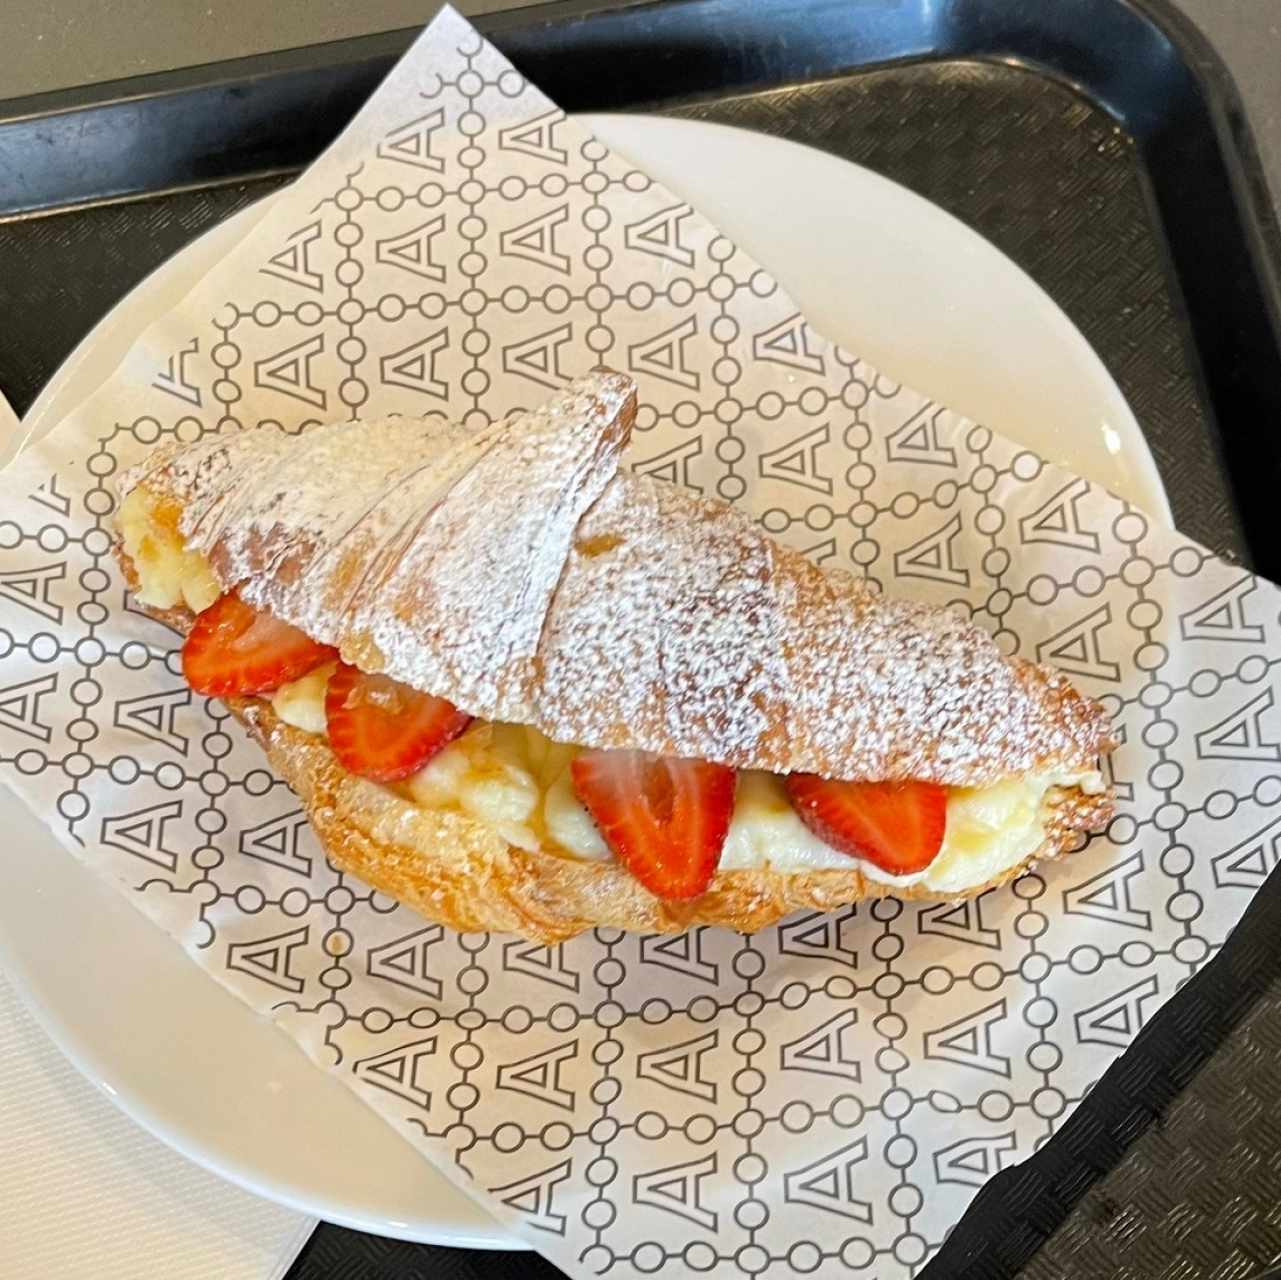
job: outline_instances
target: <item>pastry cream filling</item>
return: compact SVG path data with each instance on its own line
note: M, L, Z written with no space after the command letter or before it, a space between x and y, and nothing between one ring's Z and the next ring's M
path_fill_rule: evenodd
M780 776L763 771L739 771L733 816L719 864L722 869L770 868L780 872L858 869L870 880L896 888L921 883L935 893L960 892L989 881L1025 859L1044 841L1046 816L1056 788L1078 787L1089 795L1104 790L1099 771L1062 772L1007 779L982 788L949 788L944 841L938 855L924 872L898 877L832 848L809 831L790 805ZM591 860L609 860L612 856L572 785L569 764L583 748L556 743L531 727L477 721L418 772L393 788L419 806L459 810L486 824L513 845ZM221 594L204 556L184 548L176 521L137 488L122 503L120 521L125 549L139 577L139 601L165 609L183 604L198 613ZM325 735L324 693L334 664L327 664L278 689L269 700L283 722L309 733Z
M937 857L923 873L893 877L874 865L835 850L809 831L790 804L780 776L746 769L738 774L734 811L719 865L724 870L768 867L780 871L859 869L868 879L899 888L920 882L936 893L958 892L996 877L1031 854L1045 840L1044 819L1052 788L1077 785L1087 792L1103 789L1099 773L1052 774L1010 779L982 788L949 788L944 842ZM532 727L477 721L418 772L395 787L405 797L425 807L462 810L521 848L564 853L584 860L609 860L612 855L572 786L570 763L583 748L555 743ZM271 699L277 714L288 723L310 732L322 732L325 673L315 672L277 691Z
M121 505L118 516L124 547L134 565L138 579L137 597L140 603L161 609L185 606L197 614L212 605L222 592L204 556L198 552L186 550L178 528L179 508L157 503L139 486L130 492Z

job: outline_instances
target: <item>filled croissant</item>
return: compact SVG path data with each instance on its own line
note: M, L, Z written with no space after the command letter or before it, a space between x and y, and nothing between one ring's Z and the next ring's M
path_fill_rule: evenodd
M1098 758L1112 747L1105 711L1050 668L1003 656L985 632L947 611L886 599L848 574L824 572L731 507L619 468L635 411L634 385L626 376L602 371L576 380L547 405L476 431L413 418L325 425L292 435L270 427L159 450L121 479L119 556L141 607L184 631L183 670L196 691L224 698L298 794L334 862L427 915L461 929L498 929L551 943L596 925L665 932L707 923L754 931L799 908L831 909L868 896L956 899L999 884L1105 822L1111 806Z

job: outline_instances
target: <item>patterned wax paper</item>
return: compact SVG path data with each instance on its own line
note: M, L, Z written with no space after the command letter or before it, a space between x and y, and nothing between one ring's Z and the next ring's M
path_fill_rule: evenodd
M334 1072L452 1179L571 1275L914 1274L989 1176L1042 1145L1155 1009L1215 952L1276 860L1281 834L1281 720L1275 702L1281 635L1278 589L1162 527L1122 501L898 383L814 333L777 283L696 211L570 121L452 10L443 11L342 135L179 306L155 320L104 387L0 478L0 774L78 858L112 881L210 973L293 1036L321 1070ZM669 938L600 930L555 948L433 925L328 865L291 795L218 704L195 697L181 679L175 635L134 609L112 555L113 477L155 445L273 421L288 430L351 415L438 414L477 424L537 403L573 375L601 362L634 374L642 400L629 465L744 506L776 537L891 590L970 613L1006 651L1055 663L1110 706L1122 744L1109 765L1120 809L1106 836L975 901L911 906L893 900L793 918L752 938L709 928Z

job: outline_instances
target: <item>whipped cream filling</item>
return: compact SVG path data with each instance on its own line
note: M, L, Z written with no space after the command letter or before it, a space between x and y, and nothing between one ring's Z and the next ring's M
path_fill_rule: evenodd
M897 889L920 883L936 894L959 893L992 880L1031 855L1045 840L1045 821L1056 788L1078 787L1087 794L1099 794L1106 784L1097 770L1011 778L982 788L949 788L945 834L939 854L924 872L896 877L867 861L838 852L808 830L792 808L779 775L749 770L739 772L734 811L719 865L723 870L768 868L781 872L858 869L867 879ZM461 810L521 848L604 862L613 858L593 820L574 792L568 765L583 748L554 742L531 727L477 721L416 774L392 788L405 799L426 807ZM197 613L212 604L221 591L204 557L183 547L176 515L157 508L140 487L122 502L119 517L124 547L139 577L138 600L157 609L184 605ZM326 734L324 695L334 664L327 664L276 690L269 700L283 722L320 737Z

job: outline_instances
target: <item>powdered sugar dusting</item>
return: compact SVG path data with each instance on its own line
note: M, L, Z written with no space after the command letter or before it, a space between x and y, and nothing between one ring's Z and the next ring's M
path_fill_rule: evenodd
M777 545L741 512L663 482L617 470L636 402L630 378L599 372L576 381L546 406L476 433L408 419L318 427L297 438L262 429L172 452L125 478L170 492L182 506L181 532L209 558L221 581L371 670L382 670L486 718L533 724L555 739L596 747L633 747L777 772L805 770L831 777L926 780L971 786L1034 770L1089 767L1107 742L1107 717L1054 672L1003 657L985 631L943 610L883 599L847 573L825 573L800 554Z
M526 691L542 625L577 523L614 474L634 411L634 384L618 374L588 374L542 408L477 432L410 418L320 426L294 437L263 428L167 454L125 476L124 491L141 481L177 497L182 509L180 528L189 545L207 555L221 583L329 644L368 669L383 669L421 688L440 690L478 715L500 704L512 719L527 715Z
M538 724L550 736L601 746L632 746L782 773L803 769L833 778L920 779L967 786L1054 766L1089 767L1107 745L1107 716L1054 672L1003 656L986 632L950 612L883 598L845 572L826 573L798 553L777 545L739 511L656 480L622 472L584 519L548 618Z

